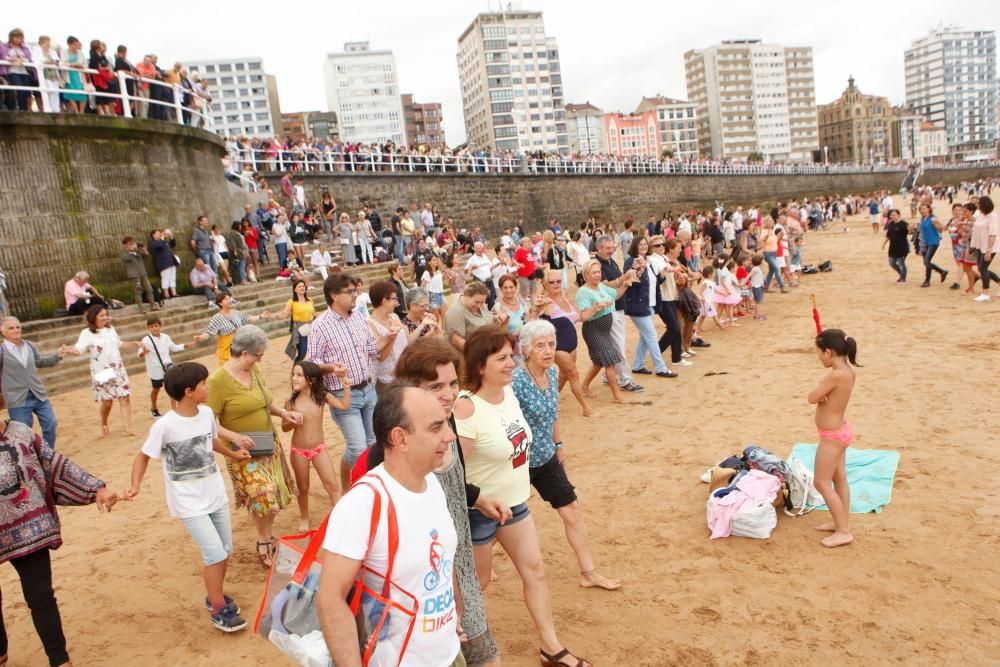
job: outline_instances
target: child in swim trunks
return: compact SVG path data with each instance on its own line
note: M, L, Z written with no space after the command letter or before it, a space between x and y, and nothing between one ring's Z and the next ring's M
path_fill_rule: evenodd
M850 494L846 476L846 451L853 438L853 429L844 416L854 385L857 348L856 341L838 329L827 329L815 338L819 361L831 371L808 396L809 403L817 405L815 420L819 438L815 461L814 485L823 497L834 521L817 526L817 530L833 532L820 542L826 547L844 546L854 540L849 528Z
M296 425L289 421L282 421L282 431L293 431L291 449L291 466L299 489L298 504L300 513L299 530L303 532L309 531L309 497L310 464L314 466L333 506L340 497L337 474L329 457L326 453L323 432L323 421L327 406L346 411L350 406L352 392L345 392L342 399L327 391L324 384L322 371L318 365L309 361L302 361L294 364L291 374L292 393L285 405L286 410L298 412L302 415L302 424ZM339 365L334 373L343 381L347 378L347 368Z

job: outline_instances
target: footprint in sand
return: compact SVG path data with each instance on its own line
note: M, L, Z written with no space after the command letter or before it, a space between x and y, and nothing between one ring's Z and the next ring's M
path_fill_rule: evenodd
M721 614L717 611L708 607L700 607L692 610L694 614L703 620L715 622L720 621L722 618Z

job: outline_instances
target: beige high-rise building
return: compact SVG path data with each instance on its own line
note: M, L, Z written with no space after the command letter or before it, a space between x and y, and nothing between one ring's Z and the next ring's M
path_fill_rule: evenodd
M812 52L811 47L786 47L754 40L728 40L704 49L688 51L684 56L688 99L697 105L696 125L700 156L743 160L757 153L762 159L777 161L812 162L819 150L819 145Z
M888 98L864 94L856 87L854 77L849 77L847 87L838 100L818 107L819 136L820 148L824 159L836 163L854 162L865 163L890 160L891 154L891 132L894 116Z
M541 12L517 10L479 14L459 37L457 57L467 140L473 146L527 152L567 152L569 147L566 124L558 45L555 38L546 36Z

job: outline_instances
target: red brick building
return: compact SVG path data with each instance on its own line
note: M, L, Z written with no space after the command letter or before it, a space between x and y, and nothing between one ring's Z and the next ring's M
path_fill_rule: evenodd
M411 147L425 145L429 148L435 148L442 149L447 147L442 122L441 103L420 103L414 102L412 94L401 95L405 127L406 144Z

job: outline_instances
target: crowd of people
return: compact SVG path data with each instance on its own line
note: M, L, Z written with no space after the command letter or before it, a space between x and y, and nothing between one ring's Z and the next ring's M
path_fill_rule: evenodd
M556 219L530 234L519 221L490 240L477 228L456 227L429 202L400 208L379 231L402 261L387 264L385 278L368 285L331 263L320 278L326 309L318 314L305 276L291 278L291 296L282 312L241 313L219 274L237 280L241 270L223 265L242 238L249 256L262 212L252 208L224 234L202 217L189 244L199 271L215 279L200 286L216 308L202 333L186 345L172 340L160 313L149 312L147 336L122 341L109 318L109 307L81 272L67 283L67 307L88 322L76 342L48 355L23 338L20 321L3 318L2 392L11 418L1 446L16 451L11 495L17 515L2 531L37 523L37 535L0 554L16 566L51 665L68 661L52 587L47 550L59 541L54 505L95 502L108 511L120 499L140 502L149 460L159 459L169 513L180 520L202 553L207 606L213 626L227 633L246 628L245 616L225 588L227 564L233 551L231 505L215 455L223 456L238 507L246 510L257 537L251 548L262 567L271 567L275 554L274 522L278 513L296 502L300 532L318 527L309 499L310 471L315 470L331 507L315 613L335 664L356 664L361 651L345 601L360 569L396 563L392 582L418 599L417 630L405 649L418 665L491 665L500 661L483 597L491 582L493 548L498 542L517 571L544 665L588 665L561 641L549 598L541 545L527 501L532 487L560 516L583 588L618 590L623 581L600 569L592 551L585 512L564 464L574 444L559 428L560 394L567 383L584 416L595 414L596 378L603 374L611 401L630 404L644 388L637 379L675 379L711 350L705 332L709 320L720 330L765 317L762 306L771 294L788 292L815 271L805 261L806 238L824 223L867 211L891 247L912 233L887 192L786 201L766 211L759 207L682 212L614 222L589 219L568 230ZM145 359L154 424L137 454L128 488L118 494L56 453L57 422L38 370L68 355L87 354L104 436L115 401L120 405L125 433L134 436L122 350L130 348ZM969 279L987 287L999 233L989 193L995 180L962 185L976 211L956 203L956 217L944 226L929 213L932 200L956 194L932 186L915 192L926 277L949 272L932 261L945 233L951 234L956 261L976 260ZM270 318L290 320L288 386L270 386L259 366L271 341L253 322ZM131 237L122 245L126 266L143 266L144 254L173 259L177 244L167 230L153 231L147 252ZM173 363L170 355L214 335L218 366L213 372L200 363ZM345 441L338 467L322 433L327 411ZM398 545L389 553L390 517L374 508L394 501ZM281 185L293 219L309 203ZM140 300L150 281L135 268L136 297ZM846 544L850 532L841 520L831 540ZM634 349L626 349L627 320L638 335ZM160 389L169 396L171 410L159 412ZM586 373L576 371L579 353L591 361ZM292 234L287 266L300 256ZM322 206L336 215L335 199L324 194ZM271 238L285 211L278 203ZM361 211L358 218L371 223L378 213ZM320 249L325 228L311 230ZM42 435L30 431L36 416ZM891 265L905 272L905 258Z

